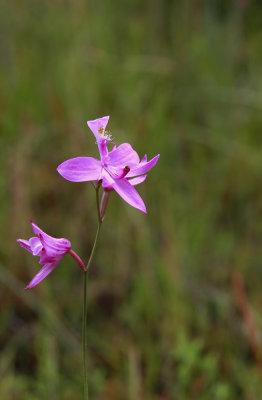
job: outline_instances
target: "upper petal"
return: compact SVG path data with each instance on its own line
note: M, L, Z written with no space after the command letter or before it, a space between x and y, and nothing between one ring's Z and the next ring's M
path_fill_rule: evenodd
M101 172L101 161L91 157L77 157L68 160L64 162L58 166L57 170L62 177L70 181L75 182L93 181L99 179Z
M88 125L91 130L96 138L96 143L97 143L101 159L102 160L107 157L108 152L107 147L107 143L112 140L111 139L111 135L110 134L106 132L106 127L109 119L109 115L104 117L93 120L87 122Z
M54 263L49 263L45 265L44 266L34 277L29 284L25 289L30 289L38 284L47 276L51 273L56 266L57 264L57 262L52 262Z
M112 186L115 191L128 203L132 206L140 210L145 213L146 213L146 208L144 203L142 199L134 187L129 183L127 179L118 179L113 182Z
M149 171L152 167L154 167L158 160L160 155L158 155L154 157L154 158L147 162L142 162L138 165L132 168L132 166L130 171L126 176L126 178L129 178L143 174L144 174Z
M102 136L105 131L107 124L108 124L109 116L105 116L94 120L87 121L87 123L89 127L97 139L98 139Z
M139 157L137 153L132 147L129 143L123 143L114 150L108 153L109 162L112 166L117 167L121 167L130 166L128 167L136 166L139 162Z

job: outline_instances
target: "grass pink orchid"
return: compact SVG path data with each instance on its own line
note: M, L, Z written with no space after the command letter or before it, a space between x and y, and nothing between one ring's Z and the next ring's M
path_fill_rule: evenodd
M80 267L84 270L86 269L84 264L77 254L71 249L71 244L69 240L62 238L55 238L47 234L43 231L31 220L33 231L35 235L28 240L18 239L17 242L24 248L35 256L39 256L40 258L39 264L44 265L40 271L36 274L29 284L25 289L30 289L38 284L45 278L50 274L60 261L67 253L71 254L73 258L77 261Z
M102 187L107 191L115 190L124 200L132 206L146 213L146 208L142 199L134 187L143 182L146 178L146 173L158 162L159 154L147 162L146 154L140 162L138 154L129 143L124 143L118 146L114 145L112 150L108 152L107 145L111 140L111 135L105 130L110 116L107 116L86 122L96 138L100 156L100 160L90 157L78 157L67 160L58 166L57 170L62 177L73 182L96 181L102 181Z
M20 239L17 240L20 245L35 256L41 257L39 263L43 266L40 270L34 277L25 289L30 289L37 285L50 274L66 254L70 254L84 271L83 302L82 335L83 377L84 399L88 400L89 397L88 380L87 347L87 318L88 302L87 293L88 271L93 261L103 220L107 207L110 192L114 190L130 205L146 213L146 208L142 199L134 187L141 183L146 179L148 171L155 166L159 158L159 154L148 161L146 154L141 160L136 152L129 143L120 144L118 147L114 143L110 152L107 145L112 141L111 136L106 130L109 119L109 115L105 117L86 122L95 136L100 155L100 159L89 157L78 157L67 160L58 166L57 170L62 177L70 181L75 182L96 181L95 187L98 224L93 246L86 266L78 255L72 250L70 241L63 238L55 238L47 234L38 227L35 223L31 221L33 231L35 235L28 240ZM104 190L100 201L100 197L99 192L102 185Z

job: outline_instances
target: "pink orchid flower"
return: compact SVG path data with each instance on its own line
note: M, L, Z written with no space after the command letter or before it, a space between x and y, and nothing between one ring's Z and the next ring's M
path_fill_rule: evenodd
M137 153L130 144L124 143L118 146L114 145L112 150L108 152L107 145L111 140L111 135L105 130L109 119L109 115L101 118L87 122L96 139L100 155L100 160L90 157L78 157L67 160L58 166L57 170L63 178L73 182L96 181L102 181L102 186L106 191L114 190L128 203L132 206L146 213L146 208L142 199L134 187L143 182L146 178L146 173L158 162L159 154L147 162L146 154L141 161Z
M86 271L86 268L82 261L79 257L71 248L71 244L69 240L62 238L55 238L50 236L44 232L31 220L32 227L34 232L36 236L33 237L28 240L18 239L17 242L24 248L35 256L40 256L39 264L44 265L42 269L36 274L29 284L25 289L30 289L38 284L45 278L50 274L64 256L68 253L72 255L82 269Z

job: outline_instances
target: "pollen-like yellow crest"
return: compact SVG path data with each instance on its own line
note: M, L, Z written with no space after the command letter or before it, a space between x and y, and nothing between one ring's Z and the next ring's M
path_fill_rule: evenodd
M107 131L101 126L98 130L98 133L103 137L107 139L111 140L111 134Z

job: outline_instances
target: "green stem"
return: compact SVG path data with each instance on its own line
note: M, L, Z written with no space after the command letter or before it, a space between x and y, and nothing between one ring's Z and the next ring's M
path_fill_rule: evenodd
M87 364L86 345L86 315L87 311L86 308L87 288L87 272L84 272L84 290L83 309L82 328L82 343L83 363L83 367L84 377L83 375L84 381L84 400L88 400L88 391L87 372Z
M97 230L93 246L89 260L84 273L84 290L83 309L82 332L82 341L83 361L84 383L84 400L88 400L88 392L87 369L87 351L86 353L87 345L86 335L87 317L87 278L88 270L93 260L96 248L99 235L102 222L100 218L99 201L99 186L96 189L96 200L98 216L98 223Z

